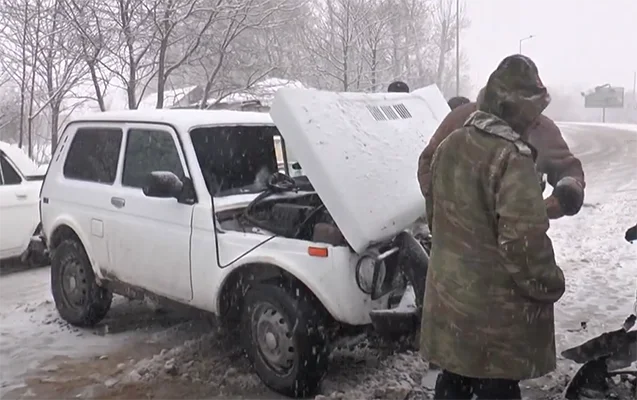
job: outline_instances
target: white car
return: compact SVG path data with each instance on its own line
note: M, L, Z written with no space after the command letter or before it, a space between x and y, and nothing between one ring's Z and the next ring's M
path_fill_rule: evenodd
M46 264L45 248L38 235L40 221L39 204L39 193L44 176L39 173L37 165L18 147L5 142L0 142L0 261L20 257L22 261L32 264Z
M52 290L58 311L66 321L82 327L98 323L109 310L113 293L167 299L213 313L226 322L239 324L242 343L260 378L269 387L288 396L306 396L317 389L327 369L329 345L343 331L371 325L371 313L388 309L392 294L405 292L405 282L398 269L408 235L402 233L423 213L424 203L415 177L418 153L447 111L432 115L432 102L445 104L441 94L429 100L408 94L372 95L339 94L296 89L279 91L271 115L241 111L154 110L107 112L87 115L68 124L54 154L40 195L43 231L52 255ZM275 146L282 132L307 176L294 178L279 172ZM341 111L324 113L326 107L310 107L319 97L329 106L339 102ZM354 145L366 140L358 153ZM389 147L392 137L402 139ZM425 252L418 246L416 259Z

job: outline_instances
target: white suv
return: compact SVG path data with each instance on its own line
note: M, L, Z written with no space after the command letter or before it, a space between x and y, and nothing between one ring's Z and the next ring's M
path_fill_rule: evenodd
M20 257L23 262L27 262L31 265L45 265L48 261L43 243L39 237L40 216L39 211L39 193L44 176L38 169L37 165L25 154L23 150L14 145L0 141L0 260L5 260Z
M43 230L52 254L52 291L60 315L73 325L88 326L98 323L108 312L113 292L129 296L150 296L167 299L208 311L240 326L242 342L260 377L268 387L286 395L305 396L316 390L326 370L330 342L345 328L370 326L373 312L387 310L393 293L406 291L400 265L416 261L421 270L426 268L426 254L409 233L401 233L421 214L424 206L415 177L417 155L426 138L421 135L423 119L433 127L444 115L432 116L426 100L412 96L370 95L352 99L361 106L354 112L369 119L376 129L395 136L397 128L405 132L405 141L418 140L417 145L397 144L395 148L407 157L396 160L392 151L381 145L386 158L372 145L364 156L352 154L348 142L361 140L355 133L338 135L333 142L312 130L325 121L324 135L334 135L326 120L345 123L352 120L350 113L316 115L309 129L303 105L321 95L327 103L340 100L330 93L297 90L279 92L272 111L277 127L268 114L236 111L160 110L109 112L87 115L68 124L52 160L40 195ZM367 101L395 103L412 106L412 114L379 125L377 109L369 111ZM285 158L287 141L293 142L292 149L307 176L291 178L288 171L277 172L278 161L274 144L280 143ZM387 166L385 176L364 178L370 172L342 171L346 159L361 163L370 157ZM340 156L331 154L331 145L342 150Z

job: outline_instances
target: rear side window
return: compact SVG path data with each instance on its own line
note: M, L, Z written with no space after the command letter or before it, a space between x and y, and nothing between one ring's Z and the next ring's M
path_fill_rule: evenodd
M126 148L122 178L122 185L132 187L143 188L147 182L149 174L154 171L167 171L172 172L183 181L184 177L184 172L177 148L170 132L158 130L132 129L128 131Z
M20 176L10 163L8 161L3 154L0 159L0 163L2 171L2 185L15 185L20 184L22 180Z
M119 156L123 133L121 129L113 128L80 128L76 133L70 146L63 170L63 173L66 178L106 184L112 184L115 180L117 169Z

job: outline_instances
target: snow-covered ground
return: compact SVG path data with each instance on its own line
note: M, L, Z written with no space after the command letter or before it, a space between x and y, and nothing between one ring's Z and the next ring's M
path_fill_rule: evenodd
M146 304L117 297L109 316L96 329L82 330L70 327L58 319L50 293L48 268L26 271L8 271L3 267L0 278L0 398L152 398L281 398L263 387L242 356L233 336L218 331L213 323L195 313L183 311L156 312ZM637 244L632 246L623 240L625 230L637 222L637 134L634 129L569 123L560 125L572 149L583 161L587 179L586 202L579 215L554 221L550 230L559 263L567 276L567 292L556 307L556 338L559 352L619 326L631 311L637 286ZM417 353L392 349L366 342L363 346L336 351L320 395L333 398L429 399L435 376ZM572 375L577 365L560 359L557 371L541 379L523 383L526 397L536 399L560 392L568 376Z

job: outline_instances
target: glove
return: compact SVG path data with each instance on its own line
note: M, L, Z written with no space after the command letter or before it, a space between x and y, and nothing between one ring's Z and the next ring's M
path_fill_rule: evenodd
M560 204L557 198L553 194L544 200L547 212L548 218L551 219L557 219L563 217L564 213Z
M627 230L625 234L625 240L629 242L631 242L637 240L637 225L635 225Z
M564 214L570 216L577 214L583 205L584 195L584 191L582 185L574 178L570 177L566 177L558 181L553 191L552 195L557 199Z

